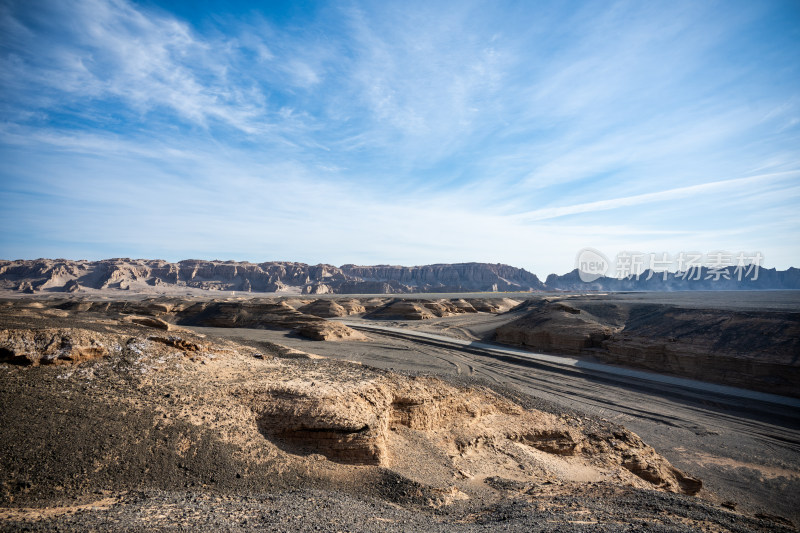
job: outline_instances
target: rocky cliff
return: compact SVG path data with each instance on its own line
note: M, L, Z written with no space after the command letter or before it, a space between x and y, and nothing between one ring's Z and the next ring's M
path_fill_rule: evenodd
M118 258L98 261L51 259L0 261L0 290L25 293L82 292L97 290L125 290L144 293L161 293L173 290L211 290L253 292L314 294L401 294L405 293L562 290L567 291L642 291L800 289L800 269L793 268L783 271L760 268L757 279L752 276L739 280L733 275L717 279L705 268L688 275L670 273L665 281L660 273L652 276L646 271L637 279L622 279L603 277L590 283L581 281L576 270L561 276L552 273L543 284L537 276L523 269L501 264L477 263L437 264L410 267L385 265L363 266L348 264L341 267L290 262L267 262L259 263L224 261L186 260L175 263L158 260Z
M420 292L426 292L434 289L444 292L451 290L506 291L513 291L545 288L537 276L522 269L500 264L474 263L461 263L459 264L437 264L411 267L383 265L369 266L343 265L341 269L343 273L353 279L358 279L364 282L374 282L395 284L416 289Z
M97 261L75 261L59 259L0 261L0 289L29 293L46 292L70 292L107 289L152 292L176 288L252 292L294 292L306 294L345 293L390 293L470 291L526 291L544 288L542 282L534 275L524 270L505 265L477 263L443 264L409 267L392 266L316 265L288 262L251 263L247 262L189 260L172 263L164 261L119 258Z

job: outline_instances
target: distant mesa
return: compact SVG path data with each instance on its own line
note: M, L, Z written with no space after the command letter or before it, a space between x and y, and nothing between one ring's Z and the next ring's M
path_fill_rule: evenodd
M288 262L251 263L247 262L188 260L172 263L160 260L141 260L120 258L97 261L80 261L40 259L34 260L0 261L0 290L30 293L45 292L67 292L101 290L126 290L145 293L164 292L173 289L198 289L208 291L232 291L313 295L336 294L397 294L429 292L531 291L545 289L538 277L522 269L505 265L477 263L441 264L409 267L384 265L372 266L345 265L341 267Z
M610 291L614 292L627 291L739 290L793 290L800 289L800 269L792 267L784 271L779 271L775 269L759 268L757 279L743 277L740 281L731 270L728 278L713 275L709 268L701 267L693 271L678 273L668 273L665 280L662 274L646 270L637 277L621 278L603 276L591 282L585 282L581 280L577 269L563 275L550 274L546 279L545 286L551 289L569 291Z
M97 261L50 259L0 261L0 290L28 294L40 293L87 292L106 290L149 294L191 290L214 291L239 291L245 293L281 293L303 295L348 294L387 294L473 292L588 291L670 291L685 290L800 289L800 270L795 267L782 271L760 268L758 279L709 279L707 269L701 269L698 276L648 276L647 270L640 278L622 279L601 277L589 283L583 282L575 270L562 276L551 274L544 283L535 275L523 269L501 264L477 263L435 264L411 267L386 265L360 266L349 264L339 267L323 264L315 265L279 261L259 263L224 261L186 260L175 263L159 260L118 258ZM437 314L435 310L419 308L415 312Z

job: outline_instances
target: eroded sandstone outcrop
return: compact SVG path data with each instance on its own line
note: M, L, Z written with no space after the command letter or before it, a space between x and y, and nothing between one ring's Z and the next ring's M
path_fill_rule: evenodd
M124 317L129 321L137 324L155 328L165 330L169 330L173 327L167 322L161 319L155 317L149 316L139 316L132 315L130 316Z
M324 318L343 317L352 314L351 309L347 309L337 301L328 299L319 299L297 309L304 313ZM363 306L361 310L355 312L363 312Z
M532 349L563 354L577 355L590 348L599 348L604 340L609 339L612 334L622 329L622 322L618 319L611 318L604 320L590 313L564 303L542 300L532 304L528 313L523 317L498 328L495 333L495 340L502 343L528 347Z
M473 476L484 470L487 476L496 466L496 453L517 443L530 450L513 455L522 467L536 472L537 451L554 456L550 461L563 462L563 468L591 469L599 479L618 477L637 486L649 486L672 492L695 494L703 484L677 470L632 432L610 424L588 427L578 419L525 409L485 389L460 389L433 378L406 378L395 375L369 374L359 370L339 373L336 380L318 373L304 379L297 377L269 385L263 389L249 391L246 396L256 415L260 431L290 452L303 455L320 454L333 461L348 464L395 466L410 458L400 430L415 432L451 453L456 468L468 464Z
M216 301L200 302L183 309L169 313L177 324L230 328L228 327L249 328L290 329L302 336L315 340L360 340L364 338L362 334L343 324L329 321L317 316L306 314L295 309L285 301L272 301L251 300L247 301Z
M105 356L115 346L119 347L118 342L109 347L108 341L102 341L97 333L87 330L76 328L44 328L36 330L24 329L6 329L0 330L0 363L8 363L16 365L28 365L76 363Z
M426 292L532 290L544 288L538 278L525 270L504 265L479 263L443 264L410 267L345 265L340 267L289 262L271 262L257 263L226 261L185 260L175 263L158 260L116 258L98 261L78 261L42 259L36 260L0 261L0 289L29 292L35 291L64 292L79 290L127 290L147 293L178 288L190 288L211 291L274 292L293 292L312 295L333 293L356 294Z
M314 340L323 341L354 340L364 340L365 336L359 332L343 324L327 321L310 321L294 328L294 332L301 336Z
M740 311L679 307L657 304L609 303L590 298L550 301L546 299L528 302L526 315L496 329L494 339L498 342L525 347L537 351L571 355L589 355L604 362L790 396L798 396L800 384L800 313L769 311Z
M421 320L451 316L468 313L486 312L498 313L507 311L520 302L509 299L459 299L461 298L431 300L398 298L391 300L371 311L365 317L375 319L416 320Z

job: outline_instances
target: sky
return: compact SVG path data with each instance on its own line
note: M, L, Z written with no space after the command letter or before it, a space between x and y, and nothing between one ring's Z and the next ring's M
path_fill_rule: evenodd
M113 257L232 260L411 265L475 261L512 264L542 276L572 270L579 250L590 246L612 257L622 251L665 253L728 251L761 252L766 267L800 266L800 1L636 1L272 2L81 0L0 0L0 259L99 259Z

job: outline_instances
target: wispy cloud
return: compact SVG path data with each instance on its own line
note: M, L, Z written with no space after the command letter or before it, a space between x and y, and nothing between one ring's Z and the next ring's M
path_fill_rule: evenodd
M695 196L707 196L720 192L741 191L744 187L748 190L747 194L752 198L752 190L765 182L787 181L796 182L800 171L786 172L723 180L635 195L564 206L538 209L517 216L520 220L529 221L548 220L576 214L597 212L658 202L667 202Z

